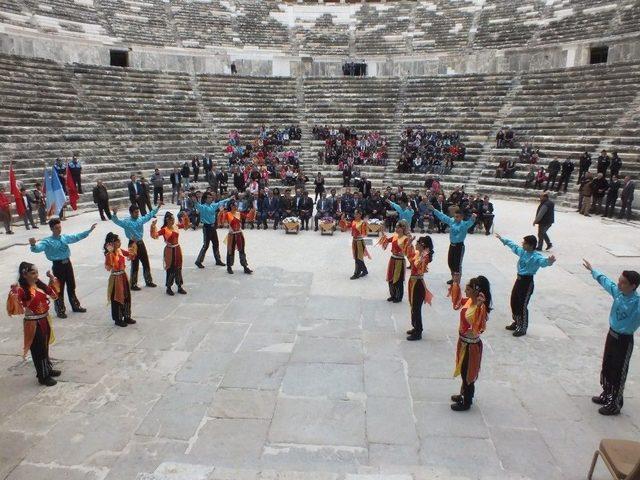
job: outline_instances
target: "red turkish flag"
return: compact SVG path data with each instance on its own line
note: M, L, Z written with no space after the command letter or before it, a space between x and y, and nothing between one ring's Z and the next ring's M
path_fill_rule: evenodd
M76 186L71 174L71 170L68 164L67 166L66 173L66 184L68 196L69 198L69 202L73 210L77 210L77 203L79 196Z
M23 200L22 195L16 181L15 174L11 162L10 166L9 177L10 187L10 191L13 196L15 201L17 214L21 217L23 217L26 211L26 207Z

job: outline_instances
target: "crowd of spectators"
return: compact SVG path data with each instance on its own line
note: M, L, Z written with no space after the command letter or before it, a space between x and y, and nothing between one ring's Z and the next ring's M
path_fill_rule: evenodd
M397 166L398 172L411 173L428 173L445 174L450 172L456 161L464 160L466 152L466 146L461 142L458 132L428 131L424 126L408 127L401 134L400 140L401 154Z
M325 144L324 150L320 150L318 158L319 164L337 165L341 169L348 165L350 169L355 165L374 165L385 166L388 159L388 139L378 131L366 132L357 132L356 128L341 126L337 128L325 126L314 126L312 131L314 140L324 140Z
M524 187L529 188L532 182L538 185L538 175L540 175L540 183L546 182L545 168L541 168L535 171L534 166L538 163L540 156L540 152L538 148L534 148L531 144L525 143L522 147L517 160L513 159L507 159L503 158L499 163L494 174L496 178L514 178L516 172L523 164L527 170L527 182Z

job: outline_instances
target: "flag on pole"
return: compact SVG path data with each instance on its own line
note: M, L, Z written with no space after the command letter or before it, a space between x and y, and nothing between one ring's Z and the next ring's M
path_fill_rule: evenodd
M10 187L10 193L13 195L16 206L16 209L18 216L23 217L26 212L26 208L16 180L14 172L12 162L10 165L9 177Z
M65 203L65 195L59 177L52 167L51 171L47 172L46 184L46 193L47 209L53 214L58 215L62 209Z
M67 165L66 174L66 185L70 204L73 210L77 210L77 203L79 196L75 183L73 179L69 165Z

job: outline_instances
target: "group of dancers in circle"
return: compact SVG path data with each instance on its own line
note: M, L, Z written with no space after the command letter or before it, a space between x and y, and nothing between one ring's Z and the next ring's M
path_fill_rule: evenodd
M47 271L48 283L41 281L35 264L23 262L19 266L17 283L11 286L7 304L8 315L24 315L23 357L30 351L38 380L42 385L53 386L61 372L53 368L49 355L49 346L55 339L49 312L50 299L54 301L55 311L59 318L67 318L63 295L66 288L72 312L85 313L75 293L75 281L69 246L88 237L96 225L78 234L62 234L61 220L54 218L49 223L52 235L41 240L29 239L31 252L43 252L52 263L52 271ZM123 229L129 245L125 249L119 236L111 231L106 236L103 247L106 270L110 273L107 291L113 322L122 328L137 322L132 318L131 291L138 291L138 270L141 262L146 287L154 287L144 237L144 225L151 221L151 238L165 241L163 260L166 276L166 293L174 296L173 285L179 294L185 294L182 275L183 256L179 241L179 231L190 226L186 214L177 220L170 211L165 214L162 226L158 228L155 218L162 203L144 216L136 205L130 206L128 218L120 218L114 208L111 220ZM452 217L430 207L438 219L451 227L448 263L452 278L448 281L453 310L460 310L454 376L462 376L461 392L451 397L453 411L465 411L471 407L482 360L482 339L492 307L491 284L485 276L472 277L463 288L461 282L466 233L475 221L475 215L465 221L459 211ZM585 259L584 266L614 299L609 318L610 329L606 340L601 375L602 393L592 398L603 415L616 415L622 408L624 387L633 345L633 334L640 326L640 298L637 289L640 284L640 273L630 270L623 271L616 283L594 268ZM406 270L410 270L407 288L411 314L411 329L407 331L407 341L421 340L423 331L422 306L434 298L423 279L435 254L432 240L428 235L415 239L406 220L399 220L392 236L381 233L377 244L391 251L386 276L389 288L388 302L400 303L403 299ZM216 265L227 267L227 273L232 274L236 249L245 273L251 274L247 261L240 214L232 197L214 203L214 194L207 194L196 206L203 224L203 244L195 263L200 269L211 244ZM546 257L536 250L537 237L526 235L520 245L497 234L497 238L518 257L517 274L510 300L512 319L506 327L516 337L525 336L528 328L528 304L534 289L534 277L539 269L554 265L554 255ZM361 210L356 210L351 224L352 252L355 263L354 280L369 275L364 258L369 256L365 241L368 231L367 222ZM226 264L221 260L217 227L228 223ZM127 277L125 266L127 258L131 265L131 275Z

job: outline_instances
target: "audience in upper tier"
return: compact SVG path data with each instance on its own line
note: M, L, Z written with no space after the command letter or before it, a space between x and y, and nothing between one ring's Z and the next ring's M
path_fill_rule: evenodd
M401 155L397 165L398 171L408 173L449 173L454 166L454 162L464 160L466 152L466 147L461 141L457 132L428 131L424 126L408 127L401 134L400 141Z
M387 138L377 131L367 132L357 132L355 128L340 126L339 128L324 126L314 126L312 131L314 140L325 140L325 150L319 154L319 163L343 166L348 165L350 169L355 165L386 165L388 157L387 149L388 145Z

